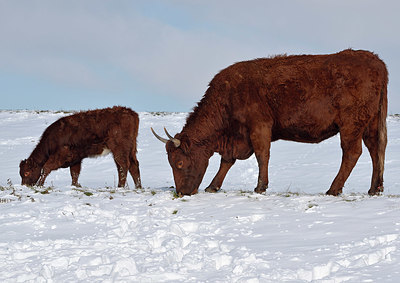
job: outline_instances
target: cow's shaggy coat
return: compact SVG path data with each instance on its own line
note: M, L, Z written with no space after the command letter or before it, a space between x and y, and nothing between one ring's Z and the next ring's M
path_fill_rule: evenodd
M128 170L133 178L136 187L141 187L139 167L139 163L136 157L136 142L138 131L139 119L137 113L128 108L122 107L108 108L81 112L58 119L47 128L42 135L40 141L29 157L20 163L20 173L22 180L22 184L31 185L43 185L46 178L51 171L60 168L65 168L70 167L72 181L72 185L79 186L78 179L81 168L82 159L106 154L110 152L112 153L117 167L119 176L118 187L125 187Z
M255 191L260 193L265 191L268 185L268 165L270 153L270 143L280 139L310 143L316 143L340 133L341 145L343 155L340 169L327 194L338 195L361 154L363 140L372 158L373 170L369 195L377 194L383 190L384 157L387 140L386 126L388 73L385 64L373 53L366 51L355 51L350 49L330 55L279 56L236 63L223 70L213 78L204 96L189 116L181 132L167 142L166 147L170 164L172 168L177 192L189 195L197 192L210 158L214 152L219 152L222 158L219 171L205 191L214 192L219 190L226 174L236 159L247 159L254 151L259 167L258 181Z

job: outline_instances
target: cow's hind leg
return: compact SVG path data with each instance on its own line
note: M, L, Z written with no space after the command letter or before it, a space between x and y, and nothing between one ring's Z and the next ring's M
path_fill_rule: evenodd
M326 194L336 196L342 193L342 190L345 183L356 163L362 152L362 140L360 134L354 134L354 132L348 132L344 130L341 130L340 133L342 152L342 159L341 166L338 173Z
M79 162L71 166L70 167L70 172L72 180L72 186L81 187L81 186L78 182L79 174L80 176L81 166L81 161L79 161Z
M232 160L234 161L227 161L222 158L221 159L220 166L219 170L216 175L213 179L209 186L204 190L207 192L214 193L218 191L221 187L224 179L227 173L232 166L235 162L235 159Z
M375 195L383 192L383 179L384 165L385 151L387 139L386 134L382 137L378 130L378 118L373 119L368 127L364 132L363 136L363 140L365 144L369 151L372 160L373 172L372 170L371 186L368 192L371 195Z
M113 155L114 160L117 167L118 175L118 187L125 187L127 176L128 170L130 166L129 155L130 157L130 151L128 147L123 142L127 140L124 134L118 128L114 130L109 131L115 134L109 138L106 145L110 150Z

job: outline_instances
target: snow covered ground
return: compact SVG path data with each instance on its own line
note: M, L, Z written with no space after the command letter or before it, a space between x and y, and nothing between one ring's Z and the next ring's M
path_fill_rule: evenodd
M69 169L61 169L50 174L44 188L30 188L20 185L18 163L31 153L44 129L64 113L21 111L0 111L0 277L2 282L262 282L400 282L400 118L388 117L388 141L385 175L385 192L383 196L371 197L367 195L372 170L369 155L365 148L340 197L324 196L340 165L341 153L338 136L318 144L304 144L279 141L272 144L270 167L270 187L265 195L253 194L258 170L254 156L245 161L238 161L227 175L222 192L209 194L203 191L216 173L219 163L219 156L213 156L198 195L176 199L173 194L173 180L163 144L151 135L150 126L161 134L165 125L171 134L181 130L187 113L140 113L140 127L138 141L138 156L144 190L136 191L131 178L127 189L116 189L117 173L111 156L84 160L80 180L82 188L71 187Z

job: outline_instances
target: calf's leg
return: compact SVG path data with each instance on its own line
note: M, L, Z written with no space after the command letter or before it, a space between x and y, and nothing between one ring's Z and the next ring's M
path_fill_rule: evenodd
M38 186L43 186L45 181L45 180L52 170L43 170L37 183Z
M121 157L118 157L114 156L114 160L117 167L118 175L118 187L122 188L125 187L127 177L128 169L128 159L120 156Z
M114 136L108 140L107 144L107 148L109 148L113 155L114 160L117 168L118 174L118 187L125 187L127 176L128 170L130 166L129 159L130 152L129 151L123 143L116 142L119 140L125 140L125 138L120 131L121 130L115 130L115 136Z
M142 188L140 176L139 163L135 155L133 155L132 157L131 155L130 162L129 171L133 179L136 188Z
M44 165L39 179L37 183L38 186L43 186L46 178L52 172L50 171L56 170L61 167L62 164L60 164L60 154L52 154L54 155L50 155L50 156Z

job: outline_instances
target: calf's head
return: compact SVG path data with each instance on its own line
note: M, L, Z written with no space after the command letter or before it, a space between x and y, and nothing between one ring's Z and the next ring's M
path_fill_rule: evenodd
M173 137L164 129L169 139L165 139L159 136L151 129L154 135L160 140L165 143L168 156L168 160L172 169L175 183L176 191L179 196L196 194L203 178L208 165L208 162L211 155L206 146L199 144L194 144L185 134L179 134Z
M41 174L41 167L32 161L28 159L26 159L21 161L20 166L20 175L22 179L21 185L25 185L32 186L36 184Z

